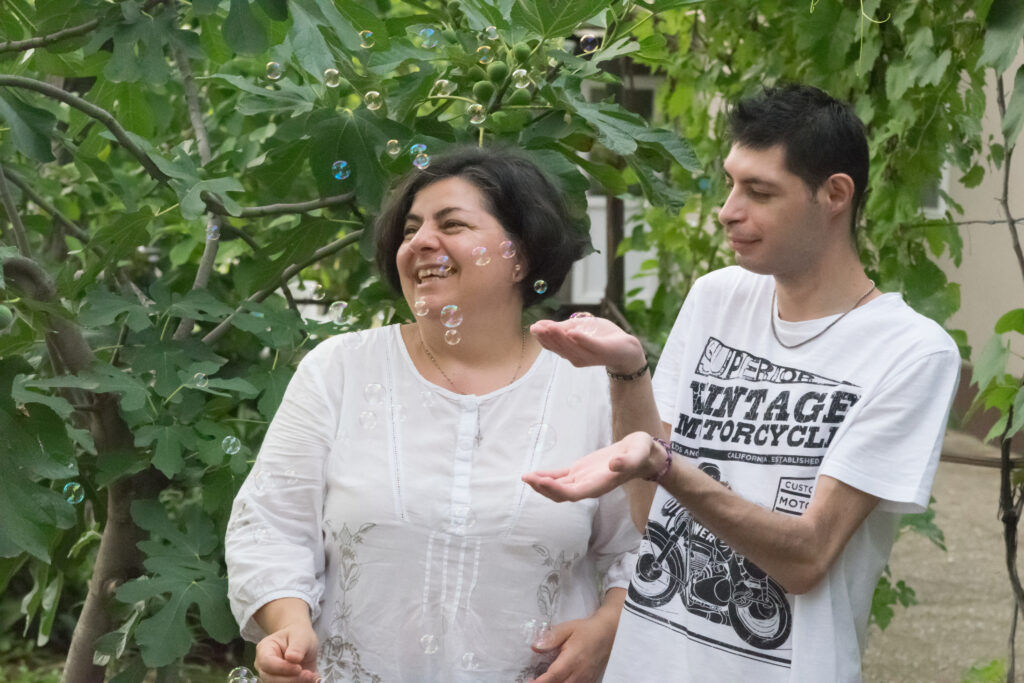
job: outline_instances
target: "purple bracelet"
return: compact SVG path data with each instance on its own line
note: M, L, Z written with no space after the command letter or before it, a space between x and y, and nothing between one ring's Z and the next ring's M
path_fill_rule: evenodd
M669 472L672 462L672 452L670 444L663 440L656 437L652 437L652 441L662 446L666 452L666 459L664 464L656 474L644 478L648 481L660 482L665 475Z

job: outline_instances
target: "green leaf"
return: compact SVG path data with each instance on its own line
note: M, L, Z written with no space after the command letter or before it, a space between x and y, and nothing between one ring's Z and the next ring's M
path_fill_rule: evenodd
M223 24L223 36L228 46L237 54L256 55L263 53L268 49L269 43L266 28L251 11L248 0L230 0L230 9L228 15Z
M21 404L38 403L47 406L64 420L68 419L74 411L73 406L63 397L31 391L31 380L25 375L18 375L15 379L12 389L12 399Z
M308 14L301 9L301 5L296 3L292 10L293 22L288 38L295 58L306 71L319 77L328 68L333 67L335 62L331 51L318 26Z
M149 316L150 310L141 304L137 297L124 296L113 293L103 289L92 289L87 293L85 303L78 313L77 322L82 326L100 329L113 324L122 316L126 314L124 321L132 331L137 332L152 326L152 322Z
M170 519L162 505L155 501L143 500L132 503L132 517L141 528L152 533L151 539L138 544L147 556L144 566L153 574L124 584L117 591L118 600L129 604L142 601L160 605L135 628L135 638L149 667L166 666L184 656L192 646L192 636L188 624L188 616L194 604L198 609L201 626L216 640L226 643L237 635L237 628L229 610L226 598L227 580L221 574L217 561L204 559L219 547L213 521L197 507L190 507L184 515L184 531Z
M171 314L178 317L191 318L197 320L218 322L233 312L233 308L220 301L207 289L192 289L187 292L185 296L175 301L167 311Z
M241 213L241 208L238 203L227 195L228 192L243 192L245 189L237 179L232 177L226 177L198 181L180 195L181 211L183 218L190 219L198 218L206 212L206 205L201 196L203 192L209 192L216 195L230 215L236 216Z
M121 83L118 88L118 118L125 128L144 137L151 137L155 130L155 120L153 110L143 86L127 83Z
M249 379L261 392L257 407L261 415L268 420L272 418L279 406L286 388L294 373L292 369L283 365L272 370L261 368L255 370L249 375Z
M60 529L67 529L74 525L75 515L72 506L54 491L34 483L17 470L13 471L5 466L4 477L0 478L0 517L4 522L0 527L0 551L4 556L11 557L17 555L19 551L24 551L45 562L49 561L49 549L58 537ZM13 552L6 550L12 547L18 549Z
M1024 33L1024 4L1017 0L994 0L989 10L986 20L984 47L979 61L981 65L990 66L1000 75L1009 69L1021 43L1021 38Z
M139 447L148 447L155 443L152 465L168 477L172 477L180 472L184 466L183 452L186 448L193 449L196 443L194 431L191 426L177 424L173 425L148 425L135 430L135 445Z
M985 389L992 380L1005 374L1006 364L1009 354L1009 348L1003 344L1002 339L999 335L993 335L983 348L974 361L971 384L976 384L979 389Z
M511 12L512 23L524 25L544 38L563 38L571 34L578 25L602 12L607 6L607 0L516 0Z
M287 0L258 0L260 6L269 18L276 21L285 21L288 17L288 7Z
M355 190L359 202L364 206L378 206L389 181L389 176L381 165L377 151L383 148L389 136L380 127L387 124L377 119L374 113L361 108L354 113L345 110L338 116L320 123L311 131L312 145L310 152L310 166L321 195L328 196ZM347 180L337 180L331 172L332 164L339 159L347 161L352 173Z
M1021 66L1016 73L1013 88L1003 119L1002 130L1007 149L1015 146L1024 124L1024 66Z
M10 127L10 135L19 152L36 161L49 162L55 159L51 150L50 139L57 120L48 111L28 105L12 94L0 90L0 118L4 119Z
M1015 331L1024 335L1024 308L1018 308L1003 314L995 324L995 332L998 334Z

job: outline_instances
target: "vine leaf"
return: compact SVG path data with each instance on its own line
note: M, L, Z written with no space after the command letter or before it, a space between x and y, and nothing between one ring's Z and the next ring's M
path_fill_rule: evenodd
M979 64L991 66L999 75L1009 69L1021 43L1021 36L1024 31L1024 5L1018 0L994 0L987 14L984 46Z
M986 344L978 355L973 366L972 384L976 384L980 389L984 389L990 384L992 380L1002 376L1005 372L1006 363L1009 355L1009 348L1003 345L1002 338L998 335L993 335Z
M607 0L517 0L511 10L512 23L525 25L545 39L570 35L578 24L595 16L607 7Z
M1008 147L1014 147L1024 125L1024 65L1018 69L1015 77L1012 94L1006 108L1002 126L1003 135Z
M229 47L237 53L249 55L257 55L266 51L269 45L267 30L252 12L248 0L231 0L229 12L223 24L223 36Z
M1017 308L1003 314L995 324L995 332L998 334L1015 331L1024 335L1024 308Z

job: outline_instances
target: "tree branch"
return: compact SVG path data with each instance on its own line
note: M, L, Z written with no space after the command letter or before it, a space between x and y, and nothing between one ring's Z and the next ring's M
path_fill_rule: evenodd
M1022 276L1024 278L1024 256L1016 226L1016 222L1010 210L1008 200L1011 163L1014 149L1014 141L1004 139L1005 154L1003 166L1003 180L1002 193L999 199L1010 233L1013 247ZM997 93L997 105L1001 120L1005 119L1006 106L1005 93L1002 78L998 73L996 77Z
M219 248L219 239L212 239L208 236L204 246L204 250L194 281L192 289L196 290L205 288L209 281ZM181 319L173 336L174 340L181 340L188 337L195 323L194 319L185 317ZM209 235L211 227L215 227L215 223L211 220L207 227L207 234Z
M3 167L0 164L0 200L10 220L19 252L26 258L31 258L31 254L24 225L8 189Z
M0 75L0 86L16 87L31 90L65 103L79 110L104 124L111 132L120 144L136 157L150 176L161 183L166 183L171 179L160 170L146 152L132 141L127 132L110 113L80 97L55 86L34 79L18 76Z
M285 269L275 284L267 288L258 291L248 297L245 302L261 302L277 288L284 285L290 278L303 269L337 252L353 243L357 243L364 230L358 230L325 246L315 252L305 262L293 264ZM240 306L206 335L201 340L207 344L212 344L225 334L230 327L230 323L234 316L242 311L244 307Z
M22 51L44 46L87 33L97 27L102 20L98 18L80 25L61 30L50 34L17 41L7 41L0 44L0 53Z
M355 195L354 191L344 194L298 203L281 203L269 205L243 208L238 217L252 218L278 215L303 213L319 209L351 202ZM201 196L210 212L222 216L231 216L215 195L204 191Z
M178 41L171 41L172 52L183 81L183 87L190 121L195 135L201 163L204 167L210 160L211 154L208 134L203 120L198 98L198 91L188 58ZM176 0L169 0L172 10L176 10L177 6Z
M7 179L16 186L34 203L41 209L50 215L78 240L84 244L89 242L89 236L83 229L69 219L55 207L46 200L27 182L18 174L11 170L0 165L0 171L6 172Z

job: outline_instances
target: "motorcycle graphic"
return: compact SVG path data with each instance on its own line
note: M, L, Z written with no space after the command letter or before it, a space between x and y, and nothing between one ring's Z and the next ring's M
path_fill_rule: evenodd
M653 608L667 604L678 593L688 612L718 624L729 625L744 642L761 649L775 649L787 642L792 626L791 608L780 585L753 563L735 552L696 521L689 511L671 498L662 507L665 524L649 521L633 580L629 587L629 597L639 605ZM718 467L705 463L700 468L718 480Z

